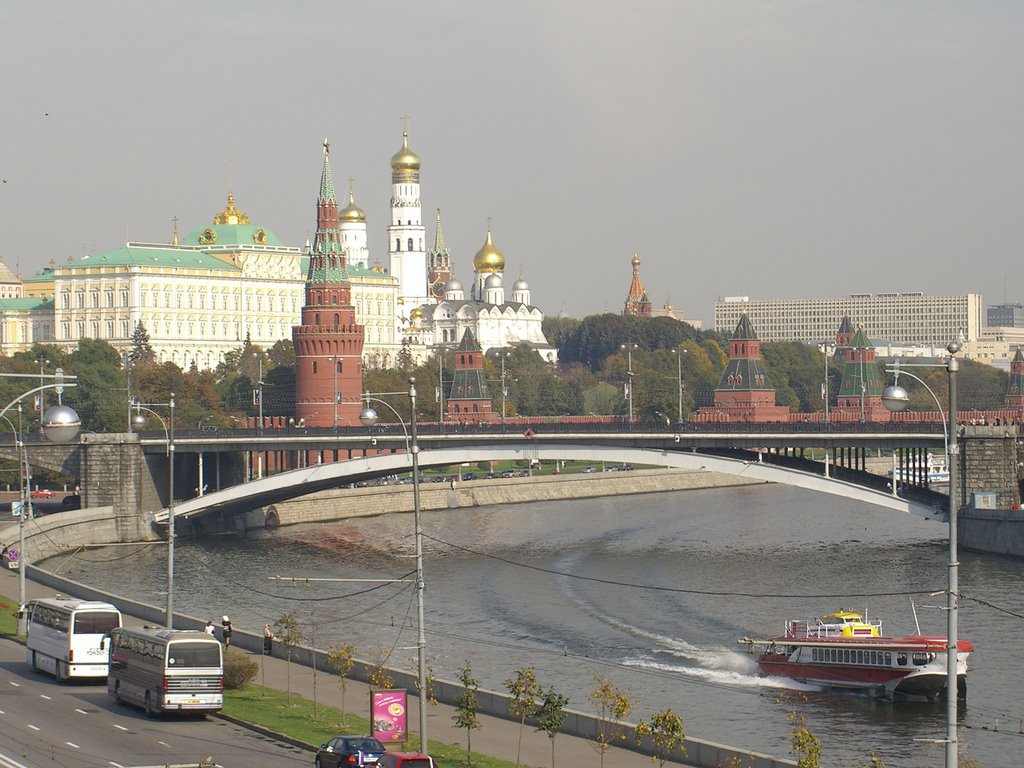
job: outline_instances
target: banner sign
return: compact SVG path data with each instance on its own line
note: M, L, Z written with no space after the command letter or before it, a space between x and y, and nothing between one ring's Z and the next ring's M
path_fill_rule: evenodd
M407 691L401 690L371 691L371 725L372 736L383 742L401 742L407 739Z

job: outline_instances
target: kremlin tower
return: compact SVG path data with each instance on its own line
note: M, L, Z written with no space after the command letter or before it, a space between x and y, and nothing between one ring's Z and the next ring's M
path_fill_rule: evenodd
M443 234L440 208L437 208L435 239L434 247L427 254L429 263L428 280L431 295L436 301L440 301L444 298L446 285L454 276L451 270L450 253L449 249L445 244Z
M408 147L408 131L403 129L403 146L391 159L392 178L391 221L388 227L389 259L390 274L398 279L400 287L400 300L405 307L413 308L433 301L428 292L428 277L425 244L425 230L421 218L420 181L420 158Z
M338 208L329 161L329 144L325 139L323 169L317 207L317 234L309 255L309 266L305 286L305 301L301 311L301 324L292 328L296 360L296 401L295 420L308 426L357 426L361 405L362 375L361 362L365 330L356 321L345 257L341 252Z
M483 352L471 329L467 328L454 355L455 370L447 404L448 409L447 420L454 422L495 422L500 416L492 410L490 397L483 370Z
M623 315L629 316L652 317L652 306L647 293L641 283L639 267L641 261L635 252L632 261L633 274L631 283L624 306Z

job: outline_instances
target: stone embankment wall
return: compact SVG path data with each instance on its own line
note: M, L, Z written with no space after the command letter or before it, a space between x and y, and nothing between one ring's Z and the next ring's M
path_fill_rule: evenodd
M795 762L754 752L749 752L708 741L687 737L685 741L685 764L702 768L716 768L733 764L756 768L789 768L796 766ZM66 579L54 573L31 567L29 574L33 581L49 587L61 594L92 600L99 600L114 603L125 614L146 622L162 625L165 617L164 609L144 603L137 602ZM510 695L480 688L477 692L478 710L483 715L516 721L509 708ZM567 718L559 732L591 740L595 739L600 723L595 717L583 712L566 709ZM437 701L450 706L457 706L457 697L465 691L458 682L435 678L430 684ZM326 651L303 646L292 650L292 661L311 667L315 660L316 670L328 670ZM235 626L231 645L257 654L262 652L262 632L248 631ZM407 690L413 696L418 688L415 673L388 668L388 674L394 682L394 687ZM653 746L649 739L635 747L632 738L636 723L620 722L622 731L629 736L618 745L624 748L634 748L642 754L654 755ZM205 620L175 613L175 628L202 630ZM348 677L368 685L372 665L365 661L358 661ZM276 643L272 656L283 658L286 651L280 643Z
M723 474L689 470L656 469L567 475L536 475L532 477L467 481L451 483L421 483L420 488L420 505L422 510L440 510L514 503L525 503L723 487L764 483ZM362 516L413 511L413 490L411 484L326 491L255 510L245 516L245 527L277 526L311 522L323 522Z
M115 515L113 507L107 506L40 516L26 521L24 525L25 548L29 558L28 563L41 562L52 556L85 547L111 544L154 540L158 538L140 515ZM21 535L20 524L14 523L0 527L0 542L17 548Z

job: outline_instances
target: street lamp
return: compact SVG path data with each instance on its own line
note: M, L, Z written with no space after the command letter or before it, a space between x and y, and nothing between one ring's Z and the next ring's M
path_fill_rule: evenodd
M333 371L333 428L337 431L338 421L337 408L339 399L339 395L337 385L338 361L337 356L331 356L330 359L332 363Z
M39 365L39 382L41 390L39 393L39 406L38 410L41 416L46 413L45 402L45 397L43 389L44 385L44 372L45 366L50 364L50 361L41 355L35 362ZM43 433L42 418L40 419L40 433Z
M945 365L948 375L948 422L937 396L920 377L901 369L905 367L943 367L937 364L895 364L886 370L895 373L894 385L885 388L881 400L890 411L903 411L908 405L908 392L897 382L900 373L918 381L933 397L941 417L949 471L948 538L947 621L947 708L945 768L958 768L957 706L958 692L958 545L958 454L956 373L960 366L955 355L962 347L955 341L947 345L948 357Z
M824 421L827 425L830 421L829 385L828 364L828 349L834 345L828 342L824 342L821 346L823 354L823 373L822 396L824 403Z
M499 355L501 363L501 380L502 402L502 409L501 414L502 424L504 427L506 416L506 401L508 393L508 389L506 383L506 359L510 357L511 353L507 351L501 351Z
M174 554L175 525L174 510L174 460L175 456L174 429L175 400L172 392L168 403L142 403L135 401L131 404L136 413L135 422L138 426L145 422L145 418L141 412L145 411L156 417L160 422L165 432L169 462L168 481L168 545L167 572L166 619L165 623L168 628L173 628ZM167 407L169 411L169 418L167 422L150 407Z
M628 401L629 411L629 421L631 426L633 422L633 392L632 351L639 348L637 344L623 344L619 347L627 351L628 368L627 372L626 391L626 396Z
M406 434L409 452L412 460L414 521L416 558L416 580L418 627L417 645L419 724L421 750L425 752L429 751L427 732L427 702L426 645L424 627L424 591L422 530L420 516L419 459L419 449L417 441L417 429L415 377L410 377L408 394L411 410L410 429ZM385 405L398 419L405 432L405 422L392 405L381 399L364 394L363 398L367 403L359 415L360 422L367 427L375 425L378 420L378 413L368 404L372 401Z
M261 351L254 351L253 356L258 359L259 371L257 384L258 388L258 403L259 425L259 432L262 433L264 426L263 403L263 359Z
M19 605L24 605L27 599L26 588L26 566L24 522L31 513L31 471L29 466L27 449L19 432L14 430L16 448L20 448L19 458L26 487L19 523L19 550L18 554L19 574ZM41 430L47 439L55 443L68 443L78 434L81 423L78 414L69 406L57 405L45 412L41 419ZM41 395L46 389L53 389L62 394L64 387L73 387L77 384L65 382L63 368L58 368L53 376L54 383L42 384L19 395L0 411L0 418L5 418L9 410L27 397L37 394ZM4 377L34 376L34 374L0 374Z
M682 376L682 356L688 354L688 349L682 347L673 350L677 357L678 387L678 422L680 425L683 421L683 398L684 386Z

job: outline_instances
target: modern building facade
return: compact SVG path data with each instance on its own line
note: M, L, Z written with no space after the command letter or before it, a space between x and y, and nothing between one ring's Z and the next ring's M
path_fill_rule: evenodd
M747 297L729 297L716 301L714 307L714 329L726 334L737 324L741 315L746 314L757 329L763 342L796 341L821 344L832 339L844 316L849 316L852 322L862 327L869 338L886 340L899 345L942 346L955 339L968 344L978 339L982 329L982 298L980 294L933 296L922 293L884 293L880 294L855 294L840 298L752 300Z

